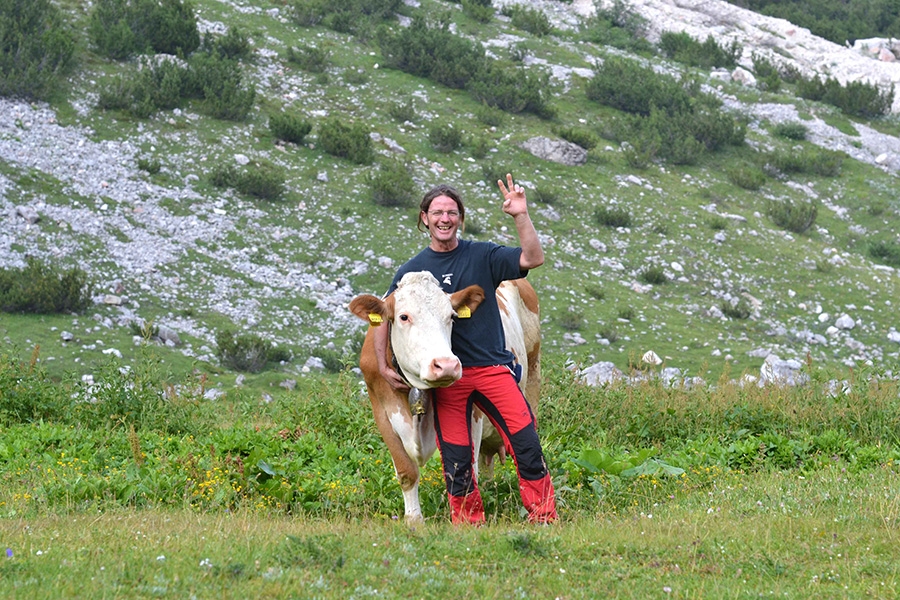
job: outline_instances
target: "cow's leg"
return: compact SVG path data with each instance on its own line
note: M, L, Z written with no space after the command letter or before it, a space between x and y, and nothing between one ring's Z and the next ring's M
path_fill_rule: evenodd
M481 451L481 446L485 420L484 414L480 410L476 409L472 411L471 429L473 456L473 470L476 482L479 476L479 459Z

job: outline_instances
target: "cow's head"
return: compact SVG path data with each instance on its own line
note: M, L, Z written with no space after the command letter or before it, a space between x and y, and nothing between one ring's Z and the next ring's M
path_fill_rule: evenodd
M476 310L485 296L480 286L471 286L452 294L445 293L431 273L423 271L407 273L400 281L395 291L384 300L370 295L362 295L353 299L348 307L352 313L374 325L391 326L391 347L402 372L413 387L421 389L449 386L462 376L461 363L451 350L452 318L462 312Z

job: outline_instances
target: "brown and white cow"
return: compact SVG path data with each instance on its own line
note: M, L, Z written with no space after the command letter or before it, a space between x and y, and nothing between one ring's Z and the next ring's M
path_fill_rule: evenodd
M384 300L371 295L362 295L353 299L349 306L351 312L371 324L361 351L360 365L368 390L376 423L391 455L397 477L403 492L406 522L414 523L423 521L418 492L420 469L436 451L436 439L429 395L416 391L451 385L461 377L461 366L450 346L452 319L462 306L475 311L483 298L483 290L475 285L450 295L444 292L433 275L424 271L404 275L394 292ZM538 299L532 286L524 279L503 282L496 291L507 345L522 366L521 386L532 409L536 411L540 390L540 339ZM410 395L395 391L379 373L373 341L373 326L391 326L387 361L395 359L401 371L414 388ZM483 472L488 472L494 455L505 456L502 440L496 431L478 410L473 418L473 443L477 466L480 462ZM424 413L414 414L409 405L412 398L423 401Z

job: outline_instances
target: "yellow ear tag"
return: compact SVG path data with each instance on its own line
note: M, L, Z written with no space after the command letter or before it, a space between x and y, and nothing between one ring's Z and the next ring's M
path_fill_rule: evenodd
M472 313L469 307L464 305L458 309L457 314L457 318L470 318Z
M379 326L383 321L382 317L378 314L374 313L369 313L368 316L371 326Z

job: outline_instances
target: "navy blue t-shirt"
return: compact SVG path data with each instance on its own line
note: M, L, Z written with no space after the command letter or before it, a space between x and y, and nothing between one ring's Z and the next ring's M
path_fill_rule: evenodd
M512 353L507 350L495 291L502 281L521 278L528 274L519 267L521 248L501 246L491 242L475 242L467 240L459 240L459 245L451 252L437 252L427 247L400 267L388 291L393 292L403 275L409 272L428 271L434 275L445 292L452 293L473 285L480 285L485 293L485 299L469 318L455 318L451 340L452 348L464 367L510 364L514 359Z

